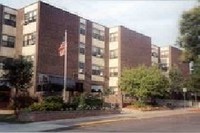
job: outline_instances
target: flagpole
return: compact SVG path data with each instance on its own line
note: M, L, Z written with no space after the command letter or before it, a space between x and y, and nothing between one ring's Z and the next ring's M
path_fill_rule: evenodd
M64 60L64 84L63 95L63 99L65 103L66 101L66 97L67 83L67 30L65 30L65 48L64 46L65 50L65 54L63 55L65 55Z

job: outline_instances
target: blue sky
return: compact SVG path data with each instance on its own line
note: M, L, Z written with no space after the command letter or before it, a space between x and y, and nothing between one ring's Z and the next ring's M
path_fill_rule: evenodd
M122 0L67 0L42 0L45 2L73 13L101 24L111 27L119 25L123 25L131 29L144 34L152 38L152 43L161 46L170 45L174 45L176 41L178 34L178 26L182 12L194 7L198 3L194 0L179 0L175 1L175 0L170 1L170 0L162 1L156 0L152 1L148 0L144 1L140 1ZM38 0L0 0L2 4L15 8L19 8L37 1Z

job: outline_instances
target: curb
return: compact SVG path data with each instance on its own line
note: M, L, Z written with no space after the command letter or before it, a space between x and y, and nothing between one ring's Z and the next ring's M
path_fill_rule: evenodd
M109 120L99 120L88 122L84 122L77 124L71 125L64 127L53 129L45 130L40 131L42 132L58 132L71 129L81 127L93 125L99 124L103 124L112 122L121 121L125 120L136 119L136 117L131 117L127 118L117 118Z
M144 116L132 116L125 118L115 118L107 120L96 120L88 122L82 122L77 124L69 125L68 126L59 128L46 130L42 130L41 132L58 132L72 129L82 127L93 125L99 124L103 124L108 123L120 121L127 120L136 119L134 120L141 119L145 119L158 118L163 117L174 116L188 114L199 113L196 111L191 111L190 109L190 111L183 113L179 113L164 115L159 115L155 116L157 115L149 116L150 115Z

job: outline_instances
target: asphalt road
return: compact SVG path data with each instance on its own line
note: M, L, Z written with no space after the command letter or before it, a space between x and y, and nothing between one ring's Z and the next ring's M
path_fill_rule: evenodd
M80 127L66 130L63 132L174 132L172 133L179 132L187 132L185 133L194 132L200 132L200 115L199 113L197 114L193 114L181 115L166 117L143 119L135 119L120 121L103 124L86 126L84 127Z

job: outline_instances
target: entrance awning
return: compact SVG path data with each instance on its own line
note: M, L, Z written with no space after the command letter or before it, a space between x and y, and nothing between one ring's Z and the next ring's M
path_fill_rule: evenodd
M5 85L0 85L0 91L10 91L11 89L11 88Z
M50 83L54 84L63 85L64 85L64 82L63 77L61 77L49 76L49 79ZM72 88L76 87L74 86L76 85L74 80L67 78L67 87Z
M11 87L9 87L9 85L8 81L4 81L6 80L2 81L4 80L0 80L0 91L10 91Z

